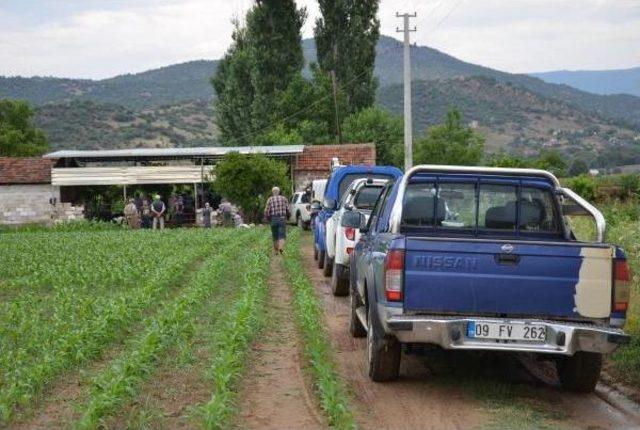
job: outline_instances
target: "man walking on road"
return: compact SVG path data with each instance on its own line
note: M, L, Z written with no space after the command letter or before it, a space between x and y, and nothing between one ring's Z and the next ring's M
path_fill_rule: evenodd
M153 217L153 229L158 228L158 224L160 229L164 229L165 220L164 215L166 211L166 207L165 203L161 200L160 195L156 195L151 205L151 210Z
M267 202L264 213L265 218L270 222L271 226L273 242L273 247L275 255L283 253L286 234L286 219L288 219L290 211L288 200L280 194L280 190L276 185L272 189L272 195Z

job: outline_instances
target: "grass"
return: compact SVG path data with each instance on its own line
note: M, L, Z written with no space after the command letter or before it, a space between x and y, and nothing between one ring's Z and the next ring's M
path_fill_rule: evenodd
M214 389L211 399L205 404L195 408L194 413L201 421L202 426L206 429L221 429L229 427L237 411L237 385L243 373L251 343L256 337L264 322L266 297L268 290L267 280L268 276L269 258L268 254L269 246L265 239L259 241L259 248L247 256L245 261L250 269L245 274L240 297L229 311L223 318L223 323L216 332L213 339L213 353L211 366L208 373L214 384Z
M146 329L136 337L124 355L117 359L106 370L95 377L92 383L89 402L83 407L83 414L76 427L84 429L96 428L130 398L134 397L145 378L154 371L164 352L170 348L190 338L193 334L193 322L206 299L215 293L224 276L232 270L252 270L242 263L239 267L234 264L236 255L254 239L256 231L244 232L230 245L222 248L222 252L213 255L207 259L178 297L161 306L157 314L146 321L144 325ZM208 309L208 312L223 312L222 305L219 309Z
M291 234L289 240L288 252L285 257L284 264L286 275L293 289L293 305L297 324L302 336L304 353L320 400L321 407L324 412L331 427L339 429L350 429L355 428L355 422L349 407L345 388L333 362L331 348L327 335L323 318L322 306L316 294L312 283L306 273L300 253L300 243L299 230L295 229Z

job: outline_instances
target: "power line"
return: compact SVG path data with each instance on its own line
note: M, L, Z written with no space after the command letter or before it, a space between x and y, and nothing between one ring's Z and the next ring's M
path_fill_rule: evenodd
M458 7L462 4L463 0L457 0L453 7L448 11L446 15L443 16L439 21L434 28L431 33L432 35L436 32L443 22L447 20Z

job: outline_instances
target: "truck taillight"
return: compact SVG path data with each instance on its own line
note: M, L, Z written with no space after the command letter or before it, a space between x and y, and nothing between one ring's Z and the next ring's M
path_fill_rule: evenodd
M355 240L355 228L351 227L346 227L344 231L345 235L345 236L347 239L352 241Z
M612 309L613 312L625 312L627 311L630 294L631 276L631 272L627 260L615 260L614 265L614 289Z
M385 259L385 295L387 300L395 302L402 301L403 299L402 287L404 274L404 266L405 254L403 250L390 250Z

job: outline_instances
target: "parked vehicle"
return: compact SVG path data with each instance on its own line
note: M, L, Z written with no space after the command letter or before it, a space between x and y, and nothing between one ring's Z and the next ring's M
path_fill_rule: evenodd
M333 261L332 276L331 282L333 294L337 296L347 295L349 291L349 256L360 237L359 228L341 226L341 221L345 212L358 211L367 219L384 186L388 181L384 179L367 179L354 180L344 193L338 206L339 208L326 223L326 254L328 260Z
M322 203L322 201L326 187L327 179L322 179L320 180L313 180L310 185L311 191L311 200L312 202L316 201Z
M403 174L398 168L389 166L381 166L351 165L350 166L336 167L328 177L322 203L323 207L316 217L314 224L314 257L317 259L319 268L324 269L325 276L331 276L331 270L333 267L333 261L326 259L326 243L325 245L326 231L325 224L327 220L331 218L335 210L339 209L339 203L342 196L347 188L354 180L362 178L383 179L394 179L399 177Z
M290 201L290 212L289 223L294 224L303 229L308 230L310 225L311 217L311 202L309 193L306 191L298 191L293 194Z
M617 246L604 243L606 221L598 210L571 190L562 187L553 175L542 170L443 166L416 166L395 183L385 186L365 226L363 215L353 211L343 218L343 226L361 227L362 235L351 256L351 307L350 330L355 337L367 337L368 373L373 381L389 381L398 378L402 344L433 344L445 349L526 352L555 361L560 381L565 388L578 391L592 391L599 377L603 354L611 352L630 339L623 331L629 297L630 273L625 254ZM597 240L593 242L579 242L565 219L565 215L589 215L596 221ZM446 206L452 213L448 220Z

